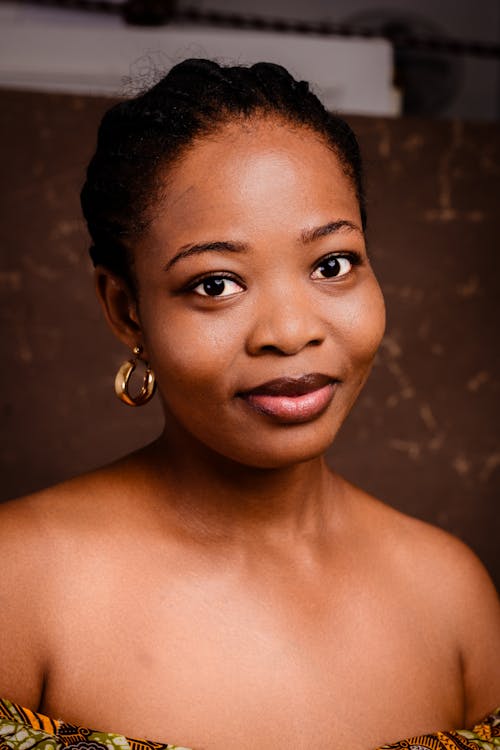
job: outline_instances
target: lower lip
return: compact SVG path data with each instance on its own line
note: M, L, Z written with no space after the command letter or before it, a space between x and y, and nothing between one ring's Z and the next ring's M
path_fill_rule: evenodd
M334 395L335 389L335 384L331 383L317 390L298 396L275 396L259 394L249 394L243 397L244 401L253 409L258 412L272 417L281 423L301 423L309 421L321 415L328 407Z

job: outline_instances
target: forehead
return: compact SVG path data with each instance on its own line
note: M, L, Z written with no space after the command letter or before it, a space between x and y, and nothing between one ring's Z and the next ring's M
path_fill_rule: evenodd
M333 150L320 135L304 127L294 126L279 120L261 117L227 124L209 135L195 141L177 162L165 175L161 199L151 229L159 231L168 225L170 233L213 230L230 231L240 226L242 231L249 226L277 226L283 223L314 222L321 217L359 219L359 209L353 184Z
M198 174L215 184L219 174L240 181L240 177L255 170L268 170L275 178L281 169L284 179L292 177L294 170L316 170L318 177L336 178L339 172L345 176L347 184L352 185L336 154L324 137L309 128L294 125L272 117L261 116L228 123L211 133L198 138L188 148L167 174L170 187L175 187L175 183L196 182Z

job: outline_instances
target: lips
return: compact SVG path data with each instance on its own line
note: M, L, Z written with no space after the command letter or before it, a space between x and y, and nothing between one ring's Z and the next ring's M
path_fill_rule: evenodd
M326 375L318 373L311 373L296 378L288 377L271 380L255 388L238 394L249 407L258 412L273 418L281 423L302 423L313 419L321 415L328 407L334 395L338 380Z

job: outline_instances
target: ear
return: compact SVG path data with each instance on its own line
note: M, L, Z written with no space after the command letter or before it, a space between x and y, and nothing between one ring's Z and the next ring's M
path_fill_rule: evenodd
M101 304L107 322L114 335L130 349L142 344L142 330L138 313L137 300L130 287L124 279L114 274L103 266L97 266L95 270L95 283L97 296Z

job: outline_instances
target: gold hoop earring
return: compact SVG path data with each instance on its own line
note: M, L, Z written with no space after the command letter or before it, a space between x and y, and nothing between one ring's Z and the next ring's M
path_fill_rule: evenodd
M123 363L116 374L114 387L116 395L121 401L130 406L141 406L147 403L152 397L155 391L156 385L154 373L147 362L142 386L140 391L137 396L132 397L129 393L128 388L130 378L136 367L138 358L142 351L142 346L135 346L133 350L135 357Z

